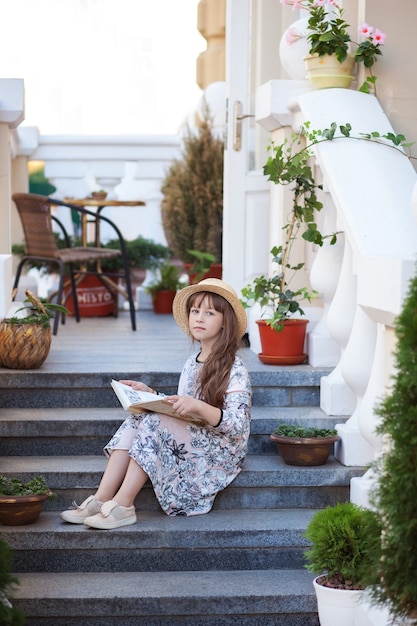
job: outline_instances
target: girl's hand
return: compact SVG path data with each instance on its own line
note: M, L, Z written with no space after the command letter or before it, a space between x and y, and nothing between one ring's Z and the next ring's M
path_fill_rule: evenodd
M154 390L144 383L140 382L141 381L124 380L120 380L121 383L126 385L137 391L145 391L149 393L156 393Z
M218 425L222 414L220 409L212 406L201 400L188 396L182 396L174 395L164 397L164 400L171 402L174 411L180 415L191 414L199 416L213 426Z

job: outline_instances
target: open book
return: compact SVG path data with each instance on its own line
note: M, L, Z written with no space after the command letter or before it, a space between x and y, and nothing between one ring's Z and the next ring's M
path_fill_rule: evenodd
M149 392L135 390L131 387L113 379L111 385L124 409L132 414L137 415L146 412L154 412L164 414L185 421L193 423L200 426L208 426L207 422L199 416L195 414L190 414L180 415L173 410L171 403L160 396Z

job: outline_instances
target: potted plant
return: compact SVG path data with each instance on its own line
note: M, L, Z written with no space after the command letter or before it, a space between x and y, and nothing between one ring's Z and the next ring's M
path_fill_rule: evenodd
M289 465L302 466L317 466L325 464L333 448L334 443L340 440L336 430L332 429L312 427L305 427L300 425L284 424L280 424L270 436L270 439L277 444L278 451L285 463Z
M317 597L320 626L354 626L354 611L368 580L373 567L379 558L381 542L381 520L375 511L357 505L351 502L344 502L318 511L310 521L304 535L311 544L305 555L307 561L306 568L319 576L313 581Z
M215 262L216 258L213 254L196 250L188 250L189 254L195 257L194 263L190 264L184 264L184 267L189 276L189 280L190 284L195 284L206 278L222 278L222 265Z
M364 23L360 28L359 32L361 43L352 42L349 32L350 25L345 21L343 9L332 0L280 0L282 4L293 6L308 11L308 17L306 38L309 45L309 55L305 57L306 66L314 88L333 87L348 87L353 77L354 62L362 63L369 71L369 75L360 88L364 93L370 93L370 86L375 87L376 78L372 72L372 68L377 59L382 53L380 48L384 43L386 35L379 30ZM352 44L357 48L352 52ZM297 40L293 33L293 41Z
M40 301L30 290L26 290L25 306L17 310L13 316L4 319L0 324L0 365L12 369L38 369L46 359L49 353L52 336L50 320L54 317L54 312L59 311L64 314L70 313L66 307L52 303Z
M30 524L36 521L39 517L46 499L56 499L56 494L51 491L42 476L37 476L25 483L20 479L15 477L11 478L4 475L0 475L0 522L4 525L13 526Z
M146 286L145 291L151 294L155 313L172 313L172 305L177 291L186 285L181 281L182 271L180 267L168 262L162 262L157 271L157 278Z
M169 247L173 250L174 256L184 263L194 263L196 259L191 250L195 250L213 255L216 264L222 263L223 184L224 142L215 135L209 110L207 105L203 110L203 115L196 130L187 127L183 140L183 148L181 157L173 161L162 183L161 189L163 196L161 207L162 224Z
M417 478L415 470L415 461L417 453L417 398L416 391L417 369L416 357L417 349L417 274L410 282L402 310L395 323L395 330L397 341L395 352L394 375L390 391L376 408L376 413L381 419L378 431L386 442L383 453L374 466L375 486L370 496L381 516L383 529L383 538L381 550L381 559L374 569L374 576L370 586L370 595L375 604L389 606L395 620L402 618L411 620L413 624L417 623L417 588L415 582L415 574L417 567L417 534L416 530L417 510Z
M241 290L243 304L247 309L257 303L262 308L261 319L257 321L260 332L262 351L259 357L262 362L269 364L292 364L303 363L308 356L304 353L305 330L308 320L293 317L305 315L300 303L310 301L318 295L306 287L292 289L291 284L297 272L304 267L304 263L293 261L291 257L295 240L300 236L310 243L322 246L326 238L332 246L336 241L337 233L323 235L319 230L316 220L316 214L324 207L317 194L322 185L316 183L309 160L313 155L313 147L323 142L347 139L376 142L398 150L402 153L411 146L403 135L395 135L390 132L383 135L376 131L354 135L350 124L338 125L333 122L330 127L322 130L310 129L310 122L305 122L297 133L293 132L290 138L278 145L273 143L269 146L270 154L263 169L264 173L273 184L286 186L292 185L293 198L287 222L283 227L283 243L271 250L274 271L271 276L263 276L257 277Z

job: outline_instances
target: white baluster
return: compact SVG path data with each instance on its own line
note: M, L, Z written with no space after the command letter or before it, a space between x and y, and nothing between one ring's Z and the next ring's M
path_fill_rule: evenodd
M355 411L346 423L337 426L338 433L343 440L335 446L335 456L342 463L349 466L360 465L366 465L374 459L374 449L361 433L359 426L359 416L361 412L363 398L369 382L375 353L376 341L376 325L358 304L351 334L342 359L342 377L353 391L357 399L357 405Z
M348 242L343 234L337 237L344 246L344 254L336 292L328 311L327 324L330 335L335 339L341 350L341 359L330 375L321 379L321 409L329 415L351 415L356 405L356 397L343 378L341 369L343 356L352 329L356 306L356 279L352 271L352 251Z
M308 337L308 345L309 363L316 367L331 367L336 365L340 358L341 351L339 345L330 335L327 323L329 308L336 291L342 263L344 246L343 239L339 237L334 245L330 245L330 240L326 239L322 247L318 249L310 271L310 284L321 296L323 303L323 310L321 318ZM321 232L325 235L336 232L336 210L330 197L326 193L324 210L325 217Z

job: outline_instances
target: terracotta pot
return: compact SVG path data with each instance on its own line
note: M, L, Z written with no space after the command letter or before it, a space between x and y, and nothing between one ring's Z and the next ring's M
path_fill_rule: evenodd
M338 61L335 55L321 55L315 54L313 55L307 55L304 59L308 77L314 89L319 89L335 87L344 88L348 88L353 80L353 72L355 64L355 60L352 55L348 55L342 63Z
M113 315L117 306L116 297L106 288L98 277L93 275L87 275L82 278L76 289L79 307L80 317L95 317ZM64 304L73 315L74 313L73 299L71 295Z
M39 517L43 509L45 501L48 499L48 495L11 496L0 495L0 521L3 525L10 526L17 526L30 524L35 522Z
M319 438L302 438L282 436L272 433L269 438L276 443L278 448L279 453L286 464L296 466L317 466L324 465L332 451L334 443L340 440L339 435Z
M269 364L297 364L306 362L307 356L304 352L305 339L308 320L304 319L292 319L283 321L283 327L279 332L273 329L263 320L256 320L259 329L262 353L258 355L259 359L264 363Z
M173 302L177 291L164 290L153 293L152 297L154 312L158 314L172 314L172 308Z
M193 273L189 273L192 267L192 264L184 264L184 268L189 277L189 284L195 284L195 283L208 278L213 278L222 279L222 264L212 264L209 271L200 277L198 281L196 279L197 274Z

